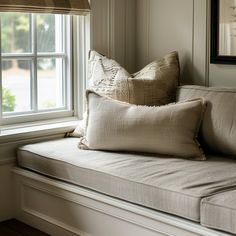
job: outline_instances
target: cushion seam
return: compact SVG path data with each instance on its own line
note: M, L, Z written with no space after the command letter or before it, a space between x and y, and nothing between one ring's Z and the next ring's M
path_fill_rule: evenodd
M224 91L224 89L220 89L219 87L219 89L215 89L212 87L197 88L189 87L181 87L181 85L178 89L178 94L179 92L179 90L184 90L182 89L189 90L195 90L206 91L219 92L223 93L225 92L232 93L236 93L236 89L234 90L227 90L227 89L226 87Z
M206 201L208 200L203 199L202 204L203 205L209 205L218 207L224 209L233 210L231 211L236 211L236 209L230 208L231 207L224 206L217 204Z
M231 229L227 229L223 227L217 225L213 225L209 223L206 223L201 221L200 223L204 226L219 230L221 230L225 232L227 232L228 231L228 233L233 234L231 233L235 234L232 232L228 230L232 230Z

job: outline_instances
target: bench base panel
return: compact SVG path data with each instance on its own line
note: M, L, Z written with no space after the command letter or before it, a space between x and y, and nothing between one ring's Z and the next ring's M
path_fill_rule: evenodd
M92 191L77 186L53 179L19 168L13 168L15 182L16 198L16 218L51 235L60 236L70 236L74 235L87 236L134 236L193 236L224 236L231 235L205 228L196 223L163 213L145 208Z

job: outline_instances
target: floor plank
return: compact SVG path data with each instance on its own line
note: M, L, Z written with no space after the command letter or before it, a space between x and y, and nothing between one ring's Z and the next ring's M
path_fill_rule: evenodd
M11 220L10 220L3 222L0 223L0 236L50 236L32 227L25 224L14 219L13 219Z

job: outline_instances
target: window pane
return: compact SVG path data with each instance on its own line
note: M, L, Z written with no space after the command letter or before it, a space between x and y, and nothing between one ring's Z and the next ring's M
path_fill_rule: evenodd
M30 14L20 13L1 13L1 40L2 52L5 53L14 53L29 52L31 51L30 28Z
M31 61L27 60L18 60L15 59L11 60L2 60L2 81L3 91L2 95L3 103L3 112L23 112L31 110L31 79L30 80L31 72Z
M37 15L37 37L38 43L37 41L38 48L38 52L62 52L62 16L58 15L48 14L40 14L42 15Z
M62 59L57 59L53 58L55 59L38 59L37 72L38 70L38 106L40 110L45 109L51 109L63 107L64 104L63 99L63 61Z

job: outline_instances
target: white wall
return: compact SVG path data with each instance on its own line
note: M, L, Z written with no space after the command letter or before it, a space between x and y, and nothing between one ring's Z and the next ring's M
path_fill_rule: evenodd
M136 0L91 0L91 7L92 11L91 18L91 29L92 43L91 47L101 53L118 61L122 65L130 72L134 72L136 68L135 53L135 49L136 37L135 33L136 17Z
M138 45L137 43L138 61L138 67L140 68L152 60L159 59L167 53L175 50L179 51L184 77L191 77L192 61L192 39L193 41L192 27L193 23L192 16L193 1L189 0L138 0L137 11L137 18L138 22L137 33ZM147 48L144 57L143 55L143 51L142 47Z
M182 83L216 86L236 86L236 66L222 65L212 65L209 63L210 37L210 0L137 0L137 28L136 32L137 40L137 45L136 49L137 53L137 68L139 69L152 60L161 58L162 56L171 51L175 50L179 51L182 73Z
M236 65L210 65L209 72L209 84L210 86L225 87L236 87Z

